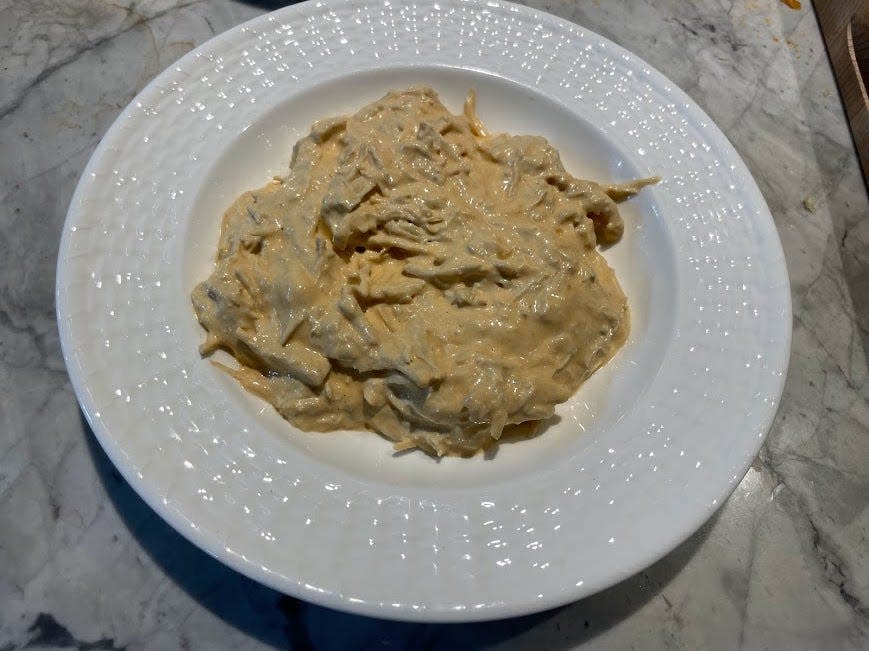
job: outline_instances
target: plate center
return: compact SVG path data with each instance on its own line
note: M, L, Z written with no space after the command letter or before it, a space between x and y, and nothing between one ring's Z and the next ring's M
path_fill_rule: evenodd
M301 433L277 415L270 405L244 391L233 379L202 361L204 372L226 401L245 413L250 425L244 437L277 437L291 454L296 453L363 479L405 486L466 488L504 482L529 473L540 472L564 458L591 453L595 446L615 447L635 434L616 427L646 390L659 368L673 334L677 288L673 246L663 217L655 202L655 187L620 207L627 225L623 240L604 253L627 295L631 311L631 337L623 349L567 402L557 409L558 418L542 435L530 440L502 445L489 459L480 454L471 459L433 459L418 451L394 456L390 443L372 432ZM584 118L593 107L561 105L535 90L490 74L458 68L418 67L410 68L382 68L326 81L289 95L258 116L241 133L228 138L225 150L215 161L193 205L183 243L183 301L196 284L211 274L223 213L242 192L264 185L272 176L286 174L293 144L307 133L314 120L353 112L389 91L423 83L434 87L449 110L459 113L469 88L477 91L479 116L491 131L545 136L560 152L566 169L577 177L600 181L624 181L657 173L639 165L613 134L606 134ZM190 320L184 338L194 348L205 336L189 306Z

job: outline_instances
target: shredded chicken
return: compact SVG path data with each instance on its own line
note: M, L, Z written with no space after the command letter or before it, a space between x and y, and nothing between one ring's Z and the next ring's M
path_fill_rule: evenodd
M461 116L449 112L430 88L418 87L390 93L351 116L320 121L294 148L289 175L241 196L225 215L215 271L191 295L199 321L209 334L201 352L227 349L241 365L230 371L246 388L273 404L280 414L303 430L372 429L395 442L396 449L419 448L434 455L470 455L511 433L528 434L622 346L630 329L627 302L612 271L594 247L619 241L625 227L616 205L657 179L605 186L572 177L563 167L557 151L542 137L489 134L477 116L472 93Z

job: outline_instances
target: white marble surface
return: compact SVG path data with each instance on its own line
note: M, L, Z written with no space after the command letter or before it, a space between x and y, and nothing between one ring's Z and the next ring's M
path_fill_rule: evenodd
M653 567L596 596L551 612L497 623L447 626L392 623L336 613L287 598L234 573L183 540L133 493L112 467L82 420L60 356L53 304L55 258L63 217L77 178L105 129L144 84L171 62L211 36L279 3L157 0L0 0L0 595L0 651L22 648L101 649L413 649L636 648L857 649L869 647L869 388L869 205L841 106L811 8L794 11L774 0L707 0L535 1L530 3L606 35L652 63L694 97L728 135L755 175L775 217L791 273L795 318L791 366L779 414L759 459L721 511L688 541ZM803 205L807 196L817 201L814 213Z

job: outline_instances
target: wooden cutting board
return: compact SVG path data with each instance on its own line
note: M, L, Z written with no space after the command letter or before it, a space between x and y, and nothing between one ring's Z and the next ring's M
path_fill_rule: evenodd
M814 7L841 93L862 167L865 182L869 185L869 98L866 87L869 77L869 0L814 0Z

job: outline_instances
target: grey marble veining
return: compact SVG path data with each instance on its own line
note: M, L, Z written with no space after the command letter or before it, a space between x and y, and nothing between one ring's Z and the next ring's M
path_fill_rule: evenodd
M79 175L99 139L126 103L164 67L208 38L263 11L263 6L218 0L78 0L15 2L0 0L0 594L0 650L23 648L179 649L307 649L636 648L857 649L869 647L869 429L869 204L839 99L811 7L796 12L773 0L707 0L535 1L530 4L579 23L631 49L673 79L713 117L748 163L770 206L785 249L792 285L795 319L791 365L779 413L763 451L732 497L700 531L657 564L607 591L555 611L496 623L448 626L390 623L333 612L282 596L227 569L182 539L138 498L115 471L82 420L61 359L53 303L55 257L66 208ZM803 204L812 197L814 213Z

